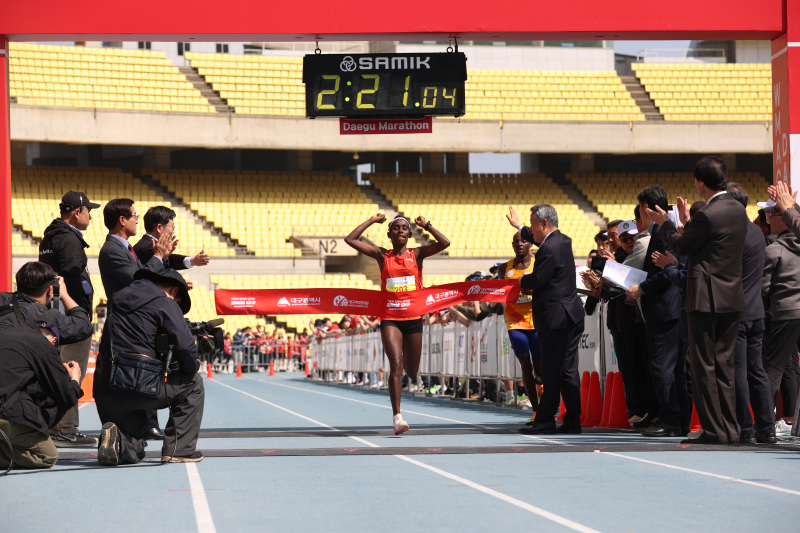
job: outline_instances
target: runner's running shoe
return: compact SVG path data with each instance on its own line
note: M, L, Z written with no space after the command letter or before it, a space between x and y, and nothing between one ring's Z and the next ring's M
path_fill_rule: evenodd
M406 432L410 429L407 423L403 418L401 414L398 414L393 416L394 431L395 435L399 435Z
M534 424L536 415L536 411L533 411L532 416L525 422L526 426L530 426Z

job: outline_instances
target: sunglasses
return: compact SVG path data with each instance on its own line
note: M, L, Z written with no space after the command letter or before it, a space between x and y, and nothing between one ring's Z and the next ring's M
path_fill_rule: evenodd
M626 234L620 237L620 241L623 243L628 243L633 241L634 240L633 237L630 236Z

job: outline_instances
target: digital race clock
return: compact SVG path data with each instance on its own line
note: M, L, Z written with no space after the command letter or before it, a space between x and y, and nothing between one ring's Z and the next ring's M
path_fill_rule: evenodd
M310 118L325 117L382 117L461 116L465 113L465 82L467 78L466 58L463 53L411 53L407 54L359 54L345 55L309 54L304 57L303 70L303 80L306 90L306 116Z

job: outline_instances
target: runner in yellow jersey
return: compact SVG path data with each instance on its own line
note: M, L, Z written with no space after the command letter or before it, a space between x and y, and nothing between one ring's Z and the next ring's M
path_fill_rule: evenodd
M529 425L533 423L538 405L537 386L541 387L541 380L535 376L541 372L541 356L537 333L533 322L532 305L532 296L524 290L515 303L506 304L505 311L509 339L516 356L520 363L524 385L533 410L533 415L528 421ZM530 251L531 244L522 239L518 231L512 238L512 246L516 256L506 264L498 267L498 276L507 279L517 279L533 271L533 262Z

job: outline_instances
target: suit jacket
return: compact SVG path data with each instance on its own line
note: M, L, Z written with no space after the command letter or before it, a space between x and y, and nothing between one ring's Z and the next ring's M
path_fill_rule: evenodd
M138 258L134 260L127 248L117 239L108 235L100 251L98 263L109 306L113 306L113 295L120 290L133 284L133 275L142 268L155 272L164 270L164 264L158 257L152 256L144 266Z
M550 330L566 328L584 319L585 313L577 294L575 264L571 239L556 229L548 236L535 255L533 272L522 277L521 289L532 291L532 303L534 319L537 330L546 332ZM529 242L533 242L533 236L529 228L525 227L520 229L522 238Z
M761 291L762 277L765 267L765 255L766 245L760 228L751 222L748 226L742 257L742 285L746 307L740 318L740 322L760 320L765 318L765 311Z
M743 206L726 192L714 198L687 223L681 237L672 221L666 221L659 231L659 237L669 245L679 256L684 255L688 256L686 309L687 313L694 311L724 313L742 312L746 307L742 283L742 255L750 221Z
M142 264L146 264L153 256L153 246L155 241L150 237L145 234L136 245L133 246L135 252L139 260ZM183 270L187 268L184 263L185 256L173 253L166 257L163 262L165 269Z
M657 251L664 255L672 252L663 240L651 236L641 270L647 272L647 279L638 286L644 294L641 298L641 312L646 324L657 324L676 319L680 316L681 304L680 288L674 285L663 269L655 265L652 260L652 254ZM660 228L657 224L653 224L650 229L651 235L658 235Z

